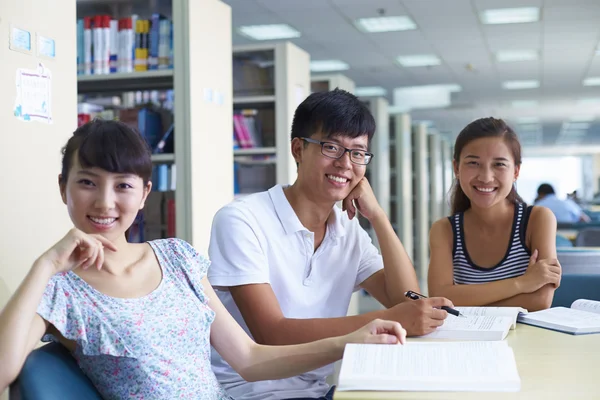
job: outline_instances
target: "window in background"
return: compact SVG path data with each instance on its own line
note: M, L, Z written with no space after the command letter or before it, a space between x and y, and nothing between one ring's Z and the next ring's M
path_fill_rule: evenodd
M550 183L554 188L557 196L561 199L566 199L568 193L578 190L578 194L582 192L583 182L583 177L582 158L571 156L567 157L524 157L519 178L517 181L517 191L528 204L532 204L537 195L537 188L542 183Z

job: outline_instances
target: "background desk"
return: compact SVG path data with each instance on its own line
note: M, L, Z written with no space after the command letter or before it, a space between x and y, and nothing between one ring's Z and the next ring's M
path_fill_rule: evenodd
M522 324L518 324L516 329L510 332L506 340L514 352L521 381L521 391L513 393L509 392L494 393L490 392L456 392L452 393L442 392L336 392L333 400L410 399L526 399L532 400L543 399L600 399L600 334L574 336Z

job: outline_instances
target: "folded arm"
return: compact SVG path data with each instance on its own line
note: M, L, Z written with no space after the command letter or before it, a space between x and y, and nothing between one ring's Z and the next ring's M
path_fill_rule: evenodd
M430 296L439 296L449 298L456 306L483 306L522 294L518 279L514 278L481 284L459 285L454 284L452 252L453 240L452 226L446 217L434 223L430 231L430 262L428 274L428 287Z
M528 227L526 234L526 242L529 248L532 252L538 249L538 259L553 259L557 258L556 244L557 222L555 217L551 210L544 207L534 207L532 210ZM551 284L547 284L532 293L523 293L490 305L499 306L520 306L532 311L542 310L551 307L556 286Z
M441 296L449 298L456 306L518 306L526 308L531 311L548 308L552 301L554 289L553 285L546 285L528 294L521 277L511 278L488 283L464 285L455 285L453 281L452 248L453 238L452 228L448 219L442 219L433 225L430 232L431 259L428 278L429 291L432 296ZM534 207L531 214L526 235L526 242L529 242L529 249L538 249L538 259L545 259L556 258L555 238L556 232L556 221L554 216L548 209L541 207Z
M489 304L489 306L523 307L529 311L536 311L549 308L552 303L555 288L552 284L547 284L533 293L523 293L500 301Z

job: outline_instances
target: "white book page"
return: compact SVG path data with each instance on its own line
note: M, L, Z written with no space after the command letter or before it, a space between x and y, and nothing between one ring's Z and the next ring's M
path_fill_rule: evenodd
M561 307L556 307L531 313L521 317L525 321L539 321L561 326L578 329L600 327L600 315L576 309Z
M512 351L505 342L410 342L404 345L386 345L350 344L346 346L340 373L340 390L353 388L359 390L362 381L372 387L377 385L378 381L389 388L391 383L395 390L402 390L407 385L415 390L428 390L438 383L460 383L460 391L479 386L482 380L490 383L511 382L518 382L519 378Z
M589 300L585 299L579 299L572 303L571 308L574 309L586 311L598 314L600 314L600 301Z
M529 311L521 307L455 307L460 313L469 316L504 316L513 318L513 323L510 329L515 329L516 327L517 318L520 313L526 313Z
M503 332L507 331L512 324L512 319L509 317L483 316L476 316L456 317L449 315L444 321L443 325L439 327L432 333L420 337L423 338L438 338L451 339L456 338L465 339L478 339L478 333L491 332L498 332L498 337L501 337Z

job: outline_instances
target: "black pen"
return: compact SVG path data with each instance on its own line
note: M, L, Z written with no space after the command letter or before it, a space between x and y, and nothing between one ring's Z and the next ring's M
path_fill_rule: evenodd
M408 298L415 300L424 299L428 297L413 291L408 291L403 295ZM466 317L457 310L447 306L442 306L441 309L442 309L448 312L448 313L458 317Z

